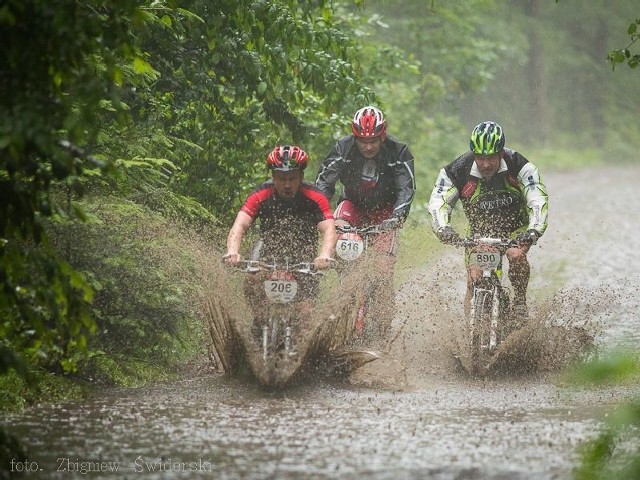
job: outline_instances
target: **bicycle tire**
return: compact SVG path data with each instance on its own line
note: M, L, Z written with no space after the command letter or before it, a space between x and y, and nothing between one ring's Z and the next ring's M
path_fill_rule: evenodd
M508 290L501 286L498 289L497 301L498 305L497 321L498 323L496 331L496 348L502 343L513 330L513 328L510 310L510 300Z
M493 290L474 286L470 318L470 331L469 333L471 365L474 370L479 370L482 360L485 356L484 352L489 350L494 297Z

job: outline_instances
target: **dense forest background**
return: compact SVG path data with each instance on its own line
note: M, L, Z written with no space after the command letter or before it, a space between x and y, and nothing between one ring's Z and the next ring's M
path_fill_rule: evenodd
M640 124L636 119L640 92L635 48L638 8L636 0L599 1L471 0L465 2L366 0L184 0L5 0L0 6L0 220L0 372L3 386L0 404L18 406L29 399L30 385L43 385L50 374L108 384L132 384L170 371L202 349L203 337L198 308L206 262L217 257L236 210L253 185L267 177L263 159L276 143L299 143L313 158L306 179L313 180L318 164L336 139L348 133L353 111L366 104L376 104L386 113L391 134L408 143L416 158L418 191L407 234L430 241L425 205L438 169L467 149L470 129L481 120L494 119L505 127L508 146L519 150L543 170L576 168L596 162L631 162L640 145Z

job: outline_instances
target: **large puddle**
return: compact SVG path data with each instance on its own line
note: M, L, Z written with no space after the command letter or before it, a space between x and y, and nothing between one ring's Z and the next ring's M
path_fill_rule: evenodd
M548 385L543 379L487 381L439 382L415 391L393 391L350 388L328 384L302 386L274 395L237 382L212 376L143 389L114 391L83 403L44 406L8 420L11 431L25 440L31 453L28 460L38 467L41 478L69 478L69 469L95 477L133 478L140 474L147 478L290 478L455 478L464 474L463 478L559 478L567 475L575 459L575 447L596 430L598 418L613 400L610 392L565 392ZM118 472L87 472L100 468L117 468Z

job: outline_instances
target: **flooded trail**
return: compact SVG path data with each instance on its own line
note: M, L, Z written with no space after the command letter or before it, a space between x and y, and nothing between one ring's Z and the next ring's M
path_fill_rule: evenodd
M461 251L445 252L436 265L420 269L397 291L399 310L393 328L400 333L389 350L394 362L374 362L361 369L350 384L316 380L275 393L210 372L193 372L178 382L137 389L119 389L101 393L86 401L37 406L23 413L0 419L3 428L20 438L29 454L29 463L12 466L16 475L19 468L30 470L25 478L72 478L361 479L568 479L577 460L576 446L597 434L604 414L617 403L638 394L638 388L613 386L596 390L573 390L559 384L553 367L531 375L475 379L461 373L450 351L462 309L463 273ZM640 232L630 213L640 207L634 181L640 177L639 167L622 167L613 169L551 174L545 178L551 198L550 229L531 253L532 273L530 296L532 315L550 324L585 326L595 335L597 345L637 344L640 339L639 259L626 252Z

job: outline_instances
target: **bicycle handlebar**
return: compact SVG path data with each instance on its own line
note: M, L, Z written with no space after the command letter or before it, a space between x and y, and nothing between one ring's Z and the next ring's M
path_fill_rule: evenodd
M388 232L398 227L385 228L381 222L380 224L371 225L358 227L349 225L336 225L336 231L340 233L352 233L368 235L371 234L379 234Z
M457 242L456 241L456 246L471 247L486 245L497 247L507 248L519 245L515 240L511 239L506 239L490 237L478 237L476 238L464 238Z
M325 273L316 269L313 262L302 262L294 264L284 263L286 264L269 263L262 260L241 260L232 266L243 272L255 274L261 271L270 271L281 270L310 275L322 275Z

